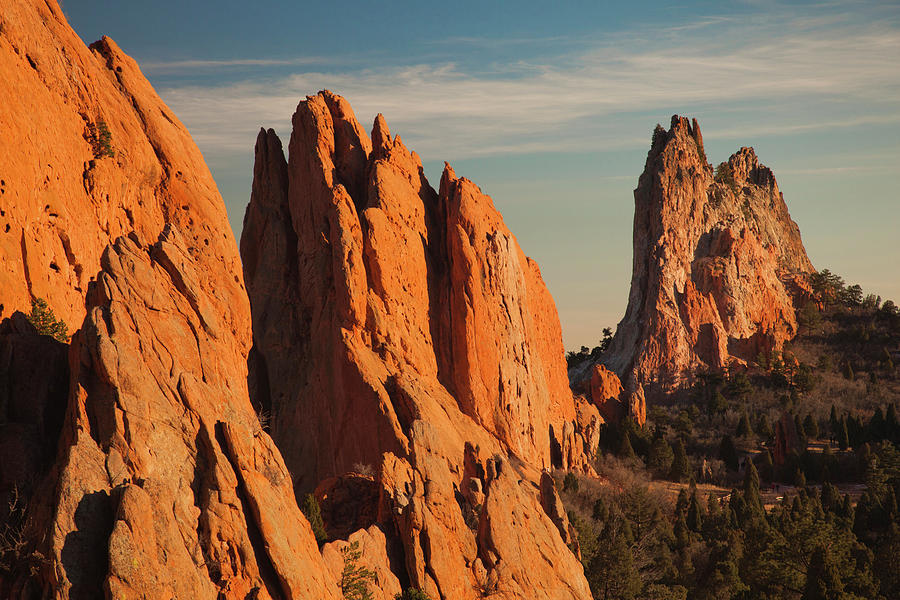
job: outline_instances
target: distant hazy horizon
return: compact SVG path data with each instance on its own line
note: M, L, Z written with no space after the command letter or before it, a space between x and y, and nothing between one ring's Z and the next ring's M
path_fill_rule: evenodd
M814 266L831 270L868 291L900 302L900 67L900 7L895 3L861 2L784 3L751 1L728 7L712 2L656 6L523 3L514 7L473 2L382 6L360 2L303 4L273 1L257 6L231 0L218 3L213 13L206 2L165 0L149 4L116 6L67 3L63 7L74 28L87 43L107 34L138 62L159 93L191 131L220 188L237 239L250 190L254 143L259 127L274 128L287 146L291 117L299 100L326 87L346 97L367 130L378 112L384 113L391 130L422 157L428 179L436 188L444 160L490 195L525 252L536 260L559 309L566 349L597 345L603 326L615 327L624 313L631 277L633 190L642 171L653 128L677 113L699 120L710 162L717 164L743 146L754 146L762 162L772 168Z

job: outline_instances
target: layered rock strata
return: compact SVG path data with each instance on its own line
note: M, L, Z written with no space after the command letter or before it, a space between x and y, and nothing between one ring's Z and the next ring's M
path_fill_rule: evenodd
M813 269L771 170L760 163L752 148L742 148L716 170L707 162L698 123L675 115L668 130L658 127L635 193L633 273L628 306L611 345L601 362L619 375L628 390L647 385L650 391L663 391L681 384L698 368L718 370L752 361L760 354L778 349L797 332L795 305L803 300L806 277Z
M487 195L446 166L438 192L427 183L419 158L390 133L382 116L376 118L370 139L343 98L325 91L300 103L294 115L288 162L273 130L259 132L252 195L246 214L241 250L253 315L254 348L251 354L251 394L261 409L271 411L273 432L300 494L312 490L321 480L356 470L374 470L379 496L375 520L388 537L401 540L405 568L400 577L437 598L475 598L490 587L510 598L588 598L589 594L580 564L541 505L539 484L542 467L585 468L596 446L597 410L586 404L577 405L568 388L558 316L536 264L524 255Z

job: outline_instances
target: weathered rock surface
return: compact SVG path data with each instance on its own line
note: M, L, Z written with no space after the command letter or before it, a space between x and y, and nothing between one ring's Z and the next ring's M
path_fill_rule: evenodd
M0 526L12 525L23 546L0 549L0 596L12 598L340 598L340 592L295 501L291 477L273 441L262 430L247 392L247 359L251 339L250 314L237 251L221 199L200 154L186 130L157 96L134 62L106 37L87 49L66 22L57 3L11 0L0 7L0 280L0 313L6 317L0 330L0 493L20 488L28 475L41 480L24 514L0 515ZM23 319L33 297L43 297L75 334L70 347L36 334Z
M0 317L18 310L28 314L32 297L44 297L52 309L74 332L85 317L84 300L90 280L100 270L100 257L111 240L135 230L141 239L155 240L166 223L175 223L186 237L191 258L208 266L200 271L201 285L232 308L223 324L249 345L249 310L242 285L239 258L220 195L202 157L185 127L159 98L134 61L106 36L88 49L70 27L56 1L8 0L0 8L0 73L0 264ZM109 131L108 148L101 142L101 123Z
M357 544L356 550L361 554L355 564L370 570L375 575L369 587L373 600L394 600L396 595L402 592L400 581L393 572L391 562L388 553L386 536L377 526L373 525L366 529L360 529L349 535L347 540L339 540L326 544L322 549L323 558L330 572L332 578L336 581L340 581L347 557L346 553L352 551L351 544Z
M590 396L592 401L605 421L612 422L618 422L626 416L631 416L642 427L646 420L646 404L643 389L640 385L632 390L626 390L623 386L617 375L601 364L596 364L592 367L590 379L585 386L590 392Z
M772 171L761 164L751 148L743 148L730 157L718 178L706 160L698 123L675 115L668 131L658 126L635 195L633 275L628 305L610 348L601 360L632 390L645 385L649 392L669 389L681 383L697 368L720 369L754 360L759 353L777 349L797 332L795 302L801 301L805 278L813 269L802 244L799 229L791 219Z
M251 395L259 406L272 411L273 433L300 494L311 491L320 481L368 465L374 469L379 495L376 521L384 533L402 543L406 572L397 575L436 598L477 598L481 586L496 586L506 598L589 598L580 564L541 505L538 484L542 467L584 468L596 445L598 412L586 403L577 404L568 388L558 316L535 263L525 256L488 198L472 183L445 167L439 193L426 182L419 157L391 135L382 116L376 118L370 140L343 98L324 91L300 103L295 113L287 163L280 141L271 130L259 133L252 196L246 215L241 250L253 315L254 348L251 359Z
M102 256L102 270L88 295L86 320L72 343L72 384L57 469L46 485L47 493L35 495L35 511L34 534L46 561L40 569L45 588L59 598L186 598L249 597L339 598L337 587L325 568L310 527L294 500L291 478L273 441L263 432L247 396L243 345L230 332L214 300L201 289L199 271L177 229L168 226L157 243L147 248L135 234L118 239Z

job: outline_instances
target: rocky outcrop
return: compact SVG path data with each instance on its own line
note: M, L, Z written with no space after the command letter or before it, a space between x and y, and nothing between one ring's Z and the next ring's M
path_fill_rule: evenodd
M646 403L643 388L639 386L632 390L626 390L623 386L617 375L601 364L595 364L592 369L590 379L586 386L589 390L592 402L598 409L600 414L605 421L617 423L627 416L631 417L642 427L646 420Z
M201 270L201 285L232 307L224 326L249 345L249 310L242 285L239 258L220 195L203 159L185 127L157 95L136 64L110 39L105 37L87 48L68 24L56 1L8 0L0 8L0 142L0 318L19 310L28 314L32 297L42 297L73 332L85 317L84 299L90 282L100 269L100 257L111 240L135 230L141 239L155 240L166 223L174 223L184 233L191 258L207 267Z
M185 129L158 98L135 64L107 37L87 48L68 26L56 2L9 1L0 6L0 274L0 311L5 317L0 334L0 493L19 497L27 507L0 514L4 543L0 551L0 596L7 598L340 598L340 592L294 499L292 479L275 445L261 427L247 392L247 360L252 329L237 251L221 199L200 154ZM37 334L24 318L34 297L43 297L74 333L70 346Z
M707 162L698 123L675 115L668 131L658 126L635 195L633 275L628 305L610 348L600 361L621 377L627 390L645 386L652 392L670 389L680 384L697 368L721 369L750 362L761 352L776 350L798 331L794 304L801 301L806 275L814 270L801 243L799 229L791 219L772 171L760 163L752 148L743 148L715 170Z
M300 103L294 116L288 162L273 130L259 132L252 194L240 247L253 314L254 349L251 354L251 394L258 405L272 412L272 431L300 493L311 491L321 480L370 466L379 490L376 522L382 531L402 544L405 568L400 578L438 598L476 598L484 586L496 586L506 597L587 598L589 594L580 564L541 505L538 484L542 467L585 468L595 446L599 416L594 406L576 403L568 389L558 316L536 264L524 255L487 195L446 166L437 193L425 179L419 158L390 133L382 116L376 118L370 139L343 98L325 91Z
M228 331L222 307L201 288L199 270L176 228L169 226L153 246L145 246L135 233L118 239L102 256L102 269L88 294L86 320L72 341L70 397L56 469L33 501L32 538L44 560L40 572L45 588L59 598L113 597L136 598L298 597L335 598L341 597L320 556L310 527L294 500L291 478L272 440L263 432L246 394L243 346Z

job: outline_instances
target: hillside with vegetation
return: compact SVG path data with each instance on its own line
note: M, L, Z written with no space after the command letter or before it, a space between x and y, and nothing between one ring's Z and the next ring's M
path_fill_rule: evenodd
M558 481L570 520L578 531L582 560L595 598L900 598L900 510L900 424L897 413L900 385L895 365L900 347L900 309L823 269L809 277L814 296L798 312L799 334L780 351L761 355L744 368L696 371L688 384L649 406L647 423L642 429L629 419L603 425L597 469L601 480L567 476ZM568 354L569 365L604 351L602 342L596 349Z

